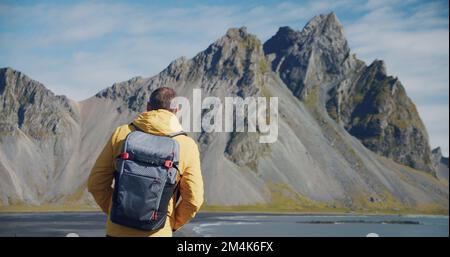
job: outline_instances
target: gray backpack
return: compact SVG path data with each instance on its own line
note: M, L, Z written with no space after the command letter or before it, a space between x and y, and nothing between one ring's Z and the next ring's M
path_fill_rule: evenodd
M117 169L115 173L115 181L110 218L112 222L118 224L137 229L147 231L153 231L164 227L166 219L169 201L177 190L178 186L176 182L179 159L179 147L178 142L172 137L187 133L181 132L165 136L154 135L140 131L135 125L129 124L137 129L129 133L125 140L121 154L116 159Z

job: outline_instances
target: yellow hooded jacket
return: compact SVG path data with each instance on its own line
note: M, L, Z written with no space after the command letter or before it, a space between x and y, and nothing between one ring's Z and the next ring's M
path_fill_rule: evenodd
M179 187L181 198L180 202L175 208L174 204L175 194L170 201L165 226L160 230L149 232L135 229L119 225L110 221L109 216L111 206L113 187L112 189L113 176L115 169L115 157L119 155L126 137L134 128L128 124L119 127L115 130L96 161L88 180L88 190L93 196L97 203L108 216L106 227L106 234L110 236L133 236L137 237L160 236L172 236L172 230L177 230L193 218L200 208L203 203L203 181L200 166L200 160L198 147L195 141L189 137L182 135L173 138L179 143L180 151L180 156L179 169L182 175ZM166 135L172 133L181 131L182 128L176 116L167 110L159 109L141 113L132 123L145 132L157 135Z

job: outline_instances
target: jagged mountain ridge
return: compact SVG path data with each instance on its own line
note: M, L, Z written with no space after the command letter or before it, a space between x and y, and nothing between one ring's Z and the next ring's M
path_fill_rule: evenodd
M295 31L287 27L280 28L278 32L264 44L265 52L273 59L272 67L296 96L303 100L308 96L308 92L314 87L319 86L323 97L327 98L326 105L328 114L362 142L367 147L377 153L414 168L434 173L431 161L431 150L429 145L427 132L414 104L407 95L402 85L397 79L387 75L385 65L383 61L376 60L369 66L351 54L341 25L335 14L319 15L312 19L302 31Z
M448 209L448 188L437 179L423 172L414 170L382 157L367 149L330 115L326 105L332 98L329 94L335 88L339 88L343 80L356 78L364 64L351 54L344 37L342 27L334 14L316 16L298 35L293 29L281 28L289 35L285 41L271 39L263 45L256 37L248 33L245 28L229 30L225 35L192 59L180 58L171 63L165 70L151 78L137 77L125 82L117 83L85 101L72 104L79 122L72 138L79 141L64 171L54 183L43 186L53 198L42 198L30 192L21 198L12 194L2 186L3 204L13 204L17 202L41 203L55 201L63 202L70 198L82 202L90 201L84 189L85 181L98 153L115 127L131 121L138 111L143 111L150 92L161 85L174 86L180 95L191 97L193 88L201 88L203 96L279 96L279 139L275 144L257 144L257 133L191 133L199 143L202 154L202 164L206 189L206 201L208 205L242 205L265 204L301 206L306 209L314 207L340 207L348 209ZM2 170L2 181L8 182L7 175L17 173L14 169ZM18 187L33 187L33 183L28 183L25 178ZM297 40L301 42L299 59L296 51L289 49L298 47ZM69 141L66 147L72 149L73 145ZM2 143L2 151L9 149ZM319 56L317 49L321 49Z
M331 117L340 123L353 135L359 139L367 147L377 153L414 168L427 171L435 174L431 160L431 150L429 146L427 132L414 104L408 96L400 81L392 76L387 76L384 62L376 60L369 66L364 68L353 81L346 81L330 92L330 98L327 103L328 111Z

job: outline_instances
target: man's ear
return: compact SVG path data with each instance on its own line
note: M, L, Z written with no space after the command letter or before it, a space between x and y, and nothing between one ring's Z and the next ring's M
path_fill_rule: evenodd
M174 113L176 115L178 113L179 109L178 105L177 107L176 107L172 109L172 113Z
M151 105L149 104L151 103L147 103L147 111L151 111L152 109Z

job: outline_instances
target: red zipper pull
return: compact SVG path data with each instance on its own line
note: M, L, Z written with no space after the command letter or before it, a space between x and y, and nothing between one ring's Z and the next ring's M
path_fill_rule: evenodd
M157 218L157 212L155 211L153 211L151 216L151 220L156 220Z

